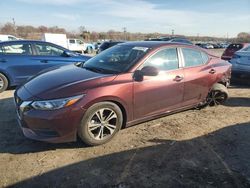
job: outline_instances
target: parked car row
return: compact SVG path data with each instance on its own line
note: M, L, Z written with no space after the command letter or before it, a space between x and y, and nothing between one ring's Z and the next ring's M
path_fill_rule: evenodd
M187 39L183 37L176 37L172 36L174 37L165 37L153 38L149 38L144 41L160 41L171 42L175 42L189 44L193 44L192 42Z
M229 44L225 43L196 43L195 45L202 47L200 48L209 49L216 49L223 48L227 48Z

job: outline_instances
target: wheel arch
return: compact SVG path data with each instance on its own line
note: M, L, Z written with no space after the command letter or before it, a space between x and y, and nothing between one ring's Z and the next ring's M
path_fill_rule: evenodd
M5 71L1 69L0 68L0 73L4 75L8 81L8 87L13 86L13 81L10 75Z

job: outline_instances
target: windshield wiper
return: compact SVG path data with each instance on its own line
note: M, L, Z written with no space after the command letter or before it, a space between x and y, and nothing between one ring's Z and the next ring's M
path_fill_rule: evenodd
M109 70L100 68L98 67L94 67L84 66L82 67L86 69L87 70L91 70L89 71L100 73L107 74L111 74L118 73L118 71Z
M83 66L84 69L89 70L93 72L102 72L102 69L100 69L95 67L91 67Z

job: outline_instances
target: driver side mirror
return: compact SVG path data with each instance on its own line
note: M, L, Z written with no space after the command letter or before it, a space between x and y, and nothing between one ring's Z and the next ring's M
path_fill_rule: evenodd
M68 51L64 51L62 55L62 56L67 57L71 57L73 54L73 52Z
M146 66L144 67L140 70L136 70L134 73L133 77L135 81L142 81L144 76L157 76L159 74L159 70L156 68L152 66Z

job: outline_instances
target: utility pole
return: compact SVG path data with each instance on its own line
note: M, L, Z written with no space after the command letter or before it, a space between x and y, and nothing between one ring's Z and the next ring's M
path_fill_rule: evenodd
M172 29L172 37L174 34L174 29Z
M123 29L124 36L124 40L126 40L126 34L127 30L126 27L121 28Z
M16 34L16 23L14 18L12 18L13 25L15 36Z

